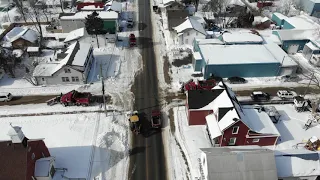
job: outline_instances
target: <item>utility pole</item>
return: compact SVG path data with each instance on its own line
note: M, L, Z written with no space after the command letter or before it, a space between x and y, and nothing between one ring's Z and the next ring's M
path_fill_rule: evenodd
M102 71L102 65L100 65L100 77L102 85L103 102L104 110L104 111L107 116L106 108L106 105L105 92L104 79Z
M311 84L312 80L314 76L314 71L311 76L310 80L306 89L303 96L304 98L307 93L307 91L308 91Z

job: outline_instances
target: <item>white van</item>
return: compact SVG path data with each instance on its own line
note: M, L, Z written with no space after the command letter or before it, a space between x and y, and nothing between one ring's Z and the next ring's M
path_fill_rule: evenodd
M6 102L11 101L13 97L11 93L0 93L0 102Z

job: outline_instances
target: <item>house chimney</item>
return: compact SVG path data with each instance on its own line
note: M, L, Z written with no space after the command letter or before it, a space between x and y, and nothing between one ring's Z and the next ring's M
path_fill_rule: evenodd
M22 143L25 147L27 146L27 142L28 138L27 139L21 129L21 127L17 126L12 126L11 122L10 124L10 128L8 132L8 134L10 137L13 144L17 144Z

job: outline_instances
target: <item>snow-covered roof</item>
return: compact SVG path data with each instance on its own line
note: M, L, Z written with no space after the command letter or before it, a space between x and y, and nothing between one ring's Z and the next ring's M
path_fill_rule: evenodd
M276 12L272 14L276 16L280 19L283 20L288 18L288 17L280 13Z
M222 44L224 43L220 40L215 38L213 39L196 39L196 40L199 45L210 44Z
M72 16L61 16L60 19L63 20L73 20L77 19L79 20L83 20L89 15L93 13L89 11L81 11L76 13ZM102 12L98 12L100 18L104 20L113 19L115 20L118 19L118 13L113 11L100 11Z
M315 22L311 19L309 18L305 15L298 15L300 16L296 16L288 18L284 21L286 21L291 24L291 25L295 27L295 29L316 29L320 28L320 25Z
M230 110L229 110L218 123L220 128L222 131L226 129L231 125L237 121L240 120L237 110L234 108Z
M210 131L210 138L212 138L213 139L222 135L221 131L218 124L218 120L216 119L214 114L212 114L207 116L206 117L206 121L208 128L209 133Z
M273 180L277 179L277 173L273 151L264 149L253 149L247 146L239 148L235 147L234 148L228 147L202 148L201 149L205 154L207 166L203 166L208 169L206 169L208 179L213 180L269 180Z
M64 53L67 54L64 58L58 61L53 60L45 63L40 64L34 69L33 76L43 77L47 76L51 76L58 71L64 66L68 64L70 65L79 66L84 66L84 64L92 44L75 42L76 43L71 44ZM73 59L71 59L74 51L76 51L76 53Z
M249 108L245 108L244 106L243 111L243 115L245 115L241 117L241 119L249 128L255 132L263 134L277 135L281 135L280 134L274 125L269 116L266 112L258 112L258 110L257 109Z
M231 5L245 6L245 4L240 0L230 0L228 4Z
M197 21L197 19L191 16L189 17L187 17L185 21L181 24L178 26L173 28L179 33L180 33L184 31L189 29L193 29L205 35L206 35L206 32L204 28L201 23Z
M28 47L27 50L27 52L38 52L39 51L39 47Z
M204 59L208 60L208 64L242 64L263 63L279 63L279 62L269 51L264 45L224 45L200 44L199 47Z
M53 157L48 157L46 158L42 158L37 160L35 164L35 174L34 172L35 177L48 177L49 175L50 169L50 165L55 158Z
M288 56L286 52L276 44L274 43L269 43L265 44L265 46L269 51L278 61L278 62L282 63L282 67L287 67L298 66L298 64L289 56Z
M103 8L97 7L94 5L87 5L89 6L85 6L81 8L81 10L92 11L101 11L105 9Z
M318 176L320 175L320 168L319 153L317 152L309 151L305 149L296 149L292 150L283 150L279 151L279 150L275 151L275 158L276 164L278 171L278 177L281 178L291 177Z
M73 61L72 60L72 65L79 66L84 66L86 60L92 46L90 45L92 44L86 43L80 43L80 48L76 54Z
M292 40L307 40L311 38L316 34L315 30L307 30L295 29L291 29L289 30L276 30L272 31L278 34L281 41Z
M229 33L231 32L225 32L227 33L223 33L222 38L223 36L223 40L227 43L258 43L262 43L263 41L263 39L259 36L252 33L250 33L244 32L246 33L239 32L235 32Z
M6 34L6 36L5 36L7 41L12 42L16 40L21 38L30 42L35 43L38 39L38 34L37 32L33 30L28 28L18 27L14 27L13 29Z
M197 60L201 60L202 58L200 53L198 52L194 52L193 55L194 59Z
M122 10L122 3L114 1L113 1L111 6L110 9L114 11L121 12Z
M263 38L266 42L267 43L274 43L278 45L281 45L282 44L281 41L278 36L274 34L269 34L271 35L264 35L262 36Z
M315 46L312 42L308 42L305 46L309 47L311 50L319 50L319 48Z
M84 36L85 30L85 28L81 28L74 30L68 33L68 35L65 39L64 41L65 43L71 41L76 40Z

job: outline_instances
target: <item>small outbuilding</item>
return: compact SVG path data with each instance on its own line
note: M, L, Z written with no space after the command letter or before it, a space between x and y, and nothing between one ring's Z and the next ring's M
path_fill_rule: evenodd
M29 56L29 57L36 56L38 56L40 54L39 47L29 47L27 48L27 52Z
M15 27L5 35L5 40L11 44L14 49L23 49L29 46L33 46L37 45L38 39L38 33L35 31L31 29L22 27Z

